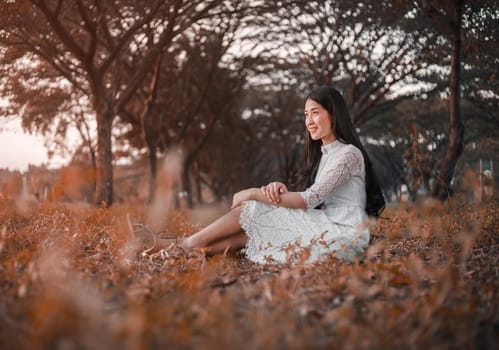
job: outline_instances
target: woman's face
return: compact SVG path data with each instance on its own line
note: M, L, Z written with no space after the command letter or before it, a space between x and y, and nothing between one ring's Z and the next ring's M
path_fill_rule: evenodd
M332 119L329 113L322 105L315 101L311 99L307 99L304 112L305 118L305 124L308 131L312 140L322 140L322 144L327 144L333 142L336 138L332 129L331 121Z

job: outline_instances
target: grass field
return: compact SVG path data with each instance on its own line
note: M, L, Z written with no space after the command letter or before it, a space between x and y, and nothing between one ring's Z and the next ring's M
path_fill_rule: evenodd
M372 225L372 241L362 262L346 263L331 257L315 265L261 266L248 262L239 254L226 254L208 258L200 251L185 255L175 253L144 256L127 242L126 213L147 222L148 209L140 206L118 205L103 210L80 204L0 203L0 349L154 349L159 348L240 349L300 349L304 348L385 349L491 349L499 345L499 211L496 201L473 205L457 198L444 205L433 202L417 205L400 205L386 209L382 219ZM198 228L190 220L191 214L183 211L170 212L162 228L180 235L190 234Z

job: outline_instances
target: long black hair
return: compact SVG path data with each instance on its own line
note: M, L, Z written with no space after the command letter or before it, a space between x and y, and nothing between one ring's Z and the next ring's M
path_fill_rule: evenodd
M329 113L334 134L339 141L346 144L351 144L358 148L362 153L365 164L366 205L366 211L369 216L379 217L386 204L371 162L366 152L352 123L344 98L338 90L330 86L320 86L311 92L307 98L312 100L318 103L326 109ZM307 132L307 166L305 173L306 187L310 186L314 183L320 161L322 154L321 152L322 140L312 140L309 133Z

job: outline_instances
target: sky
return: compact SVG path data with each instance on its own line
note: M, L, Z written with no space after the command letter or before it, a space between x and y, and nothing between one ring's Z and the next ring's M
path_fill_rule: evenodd
M44 163L50 167L55 167L63 164L64 160L59 156L49 161L46 146L45 148L42 137L37 135L31 135L23 131L18 120L14 120L7 123L3 121L0 122L0 169L4 169L24 171L28 169L29 164L40 165Z

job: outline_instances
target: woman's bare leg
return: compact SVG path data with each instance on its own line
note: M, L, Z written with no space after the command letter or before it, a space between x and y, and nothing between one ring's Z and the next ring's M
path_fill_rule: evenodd
M237 250L242 248L246 245L247 237L241 229L239 222L239 217L241 213L241 206L233 209L198 232L186 238L168 239L160 238L156 241L152 251L157 251L171 247L175 243L179 243L184 249L189 250L197 248L208 248L208 254L216 254L222 252L226 249Z
M241 207L233 209L198 232L191 236L185 238L182 243L183 247L188 250L196 248L204 248L223 240L227 239L241 232L241 227L239 223L239 219L241 212Z
M208 255L215 255L223 252L227 249L230 251L236 251L241 249L245 247L248 239L246 234L242 230L240 232L211 243L203 248L205 248ZM154 248L150 251L156 252L162 249L166 249L172 246L172 244L179 243L185 250L201 247L193 247L189 248L185 246L184 242L186 238L172 239L159 238L156 242Z
M233 251L237 251L245 247L247 243L248 239L247 235L242 231L238 233L215 242L206 247L206 253L209 255L213 255L224 252L226 250Z

